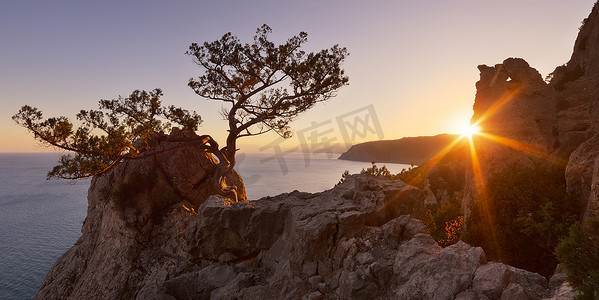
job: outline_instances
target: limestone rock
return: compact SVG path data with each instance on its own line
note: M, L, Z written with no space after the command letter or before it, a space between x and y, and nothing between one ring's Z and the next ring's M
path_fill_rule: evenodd
M77 299L92 298L103 299L130 298L134 296L132 286L147 293L152 293L150 285L143 287L143 283L163 281L168 273L188 263L189 254L183 251L185 232L194 215L186 210L183 205L190 209L201 204L212 194L217 194L210 183L216 162L209 154L196 146L183 146L146 158L125 161L107 173L92 179L88 195L88 214L82 228L82 235L74 246L61 257L47 275L35 299ZM237 174L233 174L232 182L241 180ZM174 144L166 142L161 147L170 148Z
M537 152L546 153L553 153L559 144L556 134L557 126L556 91L544 81L539 73L521 58L507 58L502 64L498 64L492 67L484 65L479 66L480 74L480 79L476 84L477 89L474 107L474 114L471 122L475 123L483 129L485 135L472 137L482 173L480 177L487 180L495 174L514 164L528 165L537 164L529 153L521 148L530 148ZM468 168L466 172L466 182L462 202L465 219L469 217L471 207L479 202L479 194L475 183L472 169ZM509 142L514 140L517 144Z
M577 293L567 282L565 282L548 298L543 299L546 300L556 300L573 299L576 297Z
M554 275L550 279L549 283L550 285L550 289L554 291L549 297L543 300L555 300L568 299L572 299L578 294L569 284L566 280L566 275L560 263L557 267Z
M548 295L548 282L544 277L538 274L519 269L499 263L491 262L477 269L473 281L473 290L484 295L490 299L513 299L511 297L529 299L540 299Z
M235 202L217 195L211 196L200 205L196 214L185 211L179 202L163 207L164 217L152 222L151 228L129 223L134 217L124 218L118 206L105 199L93 198L102 195L97 190L106 178L97 178L90 191L90 211L79 243L61 257L48 275L36 299L116 299L121 298L134 299L396 299L495 299L526 296L530 299L540 299L556 294L542 276L497 263L486 263L483 250L461 242L443 249L432 239L423 223L414 217L423 214L425 193L402 182L364 175L351 175L340 185L330 190L314 194L294 192L247 202ZM136 200L146 204L153 200L142 189ZM556 291L560 287L558 280L553 286Z
M498 64L493 67L483 65L479 66L480 74L480 81L476 83L477 91L474 106L474 115L471 122L480 122L486 133L530 143L535 144L545 149L551 149L555 145L554 126L557 118L555 104L555 90L545 83L539 73L521 58L507 58L502 64Z
M568 195L576 204L581 216L587 217L599 215L599 202L591 193L593 178L598 171L595 167L595 161L599 154L599 106L597 102L599 98L599 33L599 6L595 5L591 13L582 26L576 41L571 59L567 64L556 68L549 84L545 83L539 74L522 59L510 58L492 67L483 65L479 66L480 74L474 106L473 123L480 120L485 132L515 141L540 153L545 153L555 161L567 161L566 176ZM478 138L477 149L484 179L511 163L530 164L527 158L528 154L501 146ZM469 207L478 201L471 173L466 183L463 205L467 219L469 213Z
M170 295L178 299L183 299L188 300L209 298L211 294L216 287L221 287L233 280L238 276L234 271L232 266L216 264L195 272L191 272L166 281L164 284L166 294Z
M569 158L566 173L569 196L576 201L579 209L584 217L599 216L599 205L596 196L591 191L594 180L598 171L594 163L599 155L599 107L598 103L599 95L599 56L595 54L599 48L599 6L595 5L590 15L585 20L576 40L572 57L566 65L556 68L551 84L554 88L560 92L561 110L559 116L559 129L561 146L572 153Z
M599 76L599 57L595 54L599 53L599 7L595 4L589 16L584 20L577 38L575 42L573 53L570 60L566 66L568 72L573 72L578 69L582 73L589 77L593 76L595 77Z
M455 245L442 249L427 235L417 235L411 240L400 246L395 262L394 269L398 274L399 286L394 292L395 296L405 299L415 299L419 297L426 299L452 299L458 294L468 289L472 284L472 275L481 264L485 262L485 256L481 248L474 248L460 241Z

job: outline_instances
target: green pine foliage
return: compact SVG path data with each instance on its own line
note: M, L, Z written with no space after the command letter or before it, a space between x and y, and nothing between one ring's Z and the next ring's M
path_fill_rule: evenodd
M576 299L581 300L586 300L599 299L599 218L590 218L583 225L579 224L574 225L570 228L569 235L564 239L560 243L556 250L556 254L559 260L562 264L567 275L567 279L574 288L580 292Z
M384 164L382 167L378 167L374 161L373 161L371 162L372 166L366 169L362 169L361 174L366 174L378 177L393 179L393 176Z
M181 125L184 130L197 130L202 121L200 116L195 111L189 111L173 106L163 106L160 98L164 95L160 89L149 91L134 90L128 97L109 100L99 100L99 110L82 110L77 114L75 123L66 117L51 117L46 119L38 108L25 105L11 118L18 124L24 127L34 135L35 139L45 145L66 151L60 158L59 162L48 174L48 178L73 179L85 178L104 173L121 160L135 157L141 152L155 147L158 139L166 134L173 124Z
M574 205L570 204L567 197L563 166L549 169L540 166L530 167L519 165L513 165L490 177L486 185L486 197L481 197L478 204L471 207L471 215L466 221L467 230L463 237L466 242L483 248L488 258L506 263L521 268L533 271L547 276L551 275L558 262L553 252L561 238L567 235L568 229L575 219Z

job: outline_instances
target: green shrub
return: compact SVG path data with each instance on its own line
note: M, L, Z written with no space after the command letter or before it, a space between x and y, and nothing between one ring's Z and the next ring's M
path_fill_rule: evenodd
M399 174L392 174L385 166L379 167L372 161L372 167L361 170L361 174L367 174L379 177L388 178L392 180L399 180L424 190L427 181L431 190L438 198L443 192L450 196L450 201L442 204L435 204L427 205L426 211L422 220L431 233L431 235L441 246L445 247L456 243L460 238L463 221L463 214L461 208L461 195L464 185L464 171L460 167L458 172L446 164L441 164L431 169L425 169L412 166L408 169L403 169ZM345 170L338 184L342 183L350 173Z
M434 226L427 226L432 236L441 246L445 247L456 243L461 238L461 229L463 222L463 214L461 208L461 199L457 198L452 198L448 203L429 205L427 207L434 221Z
M480 197L478 205L471 206L471 216L466 222L467 229L463 237L465 241L473 245L482 247L490 260L497 260L521 268L537 272L543 275L551 275L558 262L553 253L560 239L567 235L568 229L575 220L575 211L574 206L568 199L566 192L564 173L565 169L561 166L552 168L540 167L527 167L519 165L513 165L492 176L486 184L486 197Z
M461 229L463 222L463 214L461 208L461 193L458 193L464 188L464 173L462 169L457 172L447 165L439 165L431 170L426 171L418 167L413 166L408 169L403 169L399 174L392 174L385 166L379 167L372 161L372 167L361 170L361 174L367 174L379 177L388 178L392 180L399 180L422 189L425 187L426 182L429 182L429 186L433 192L438 198L441 193L447 193L450 197L450 201L442 204L435 204L427 205L426 211L421 221L423 221L431 233L431 235L441 246L445 247L453 244L460 240L461 233ZM342 183L350 173L345 171L337 185Z
M574 288L580 292L576 299L599 299L599 218L591 218L586 221L584 226L577 224L571 227L568 236L562 240L556 250L556 254L559 260L562 264L567 275L567 279Z
M441 162L432 168L426 169L425 167L411 168L395 175L422 189L427 185L430 190L434 194L438 201L445 201L445 203L433 204L426 205L434 223L431 227L427 225L432 236L441 246L445 247L453 244L460 240L461 232L461 228L463 224L462 200L463 190L465 183L464 167L454 161L449 162Z
M440 164L431 170L428 174L429 187L435 195L439 195L444 191L453 199L456 193L462 191L465 185L465 173L463 168L453 168L449 165L445 164ZM461 198L461 195L458 197Z
M367 174L378 177L393 179L393 176L389 170L388 170L384 164L381 168L377 167L374 161L371 162L372 166L371 167L366 169L362 169L361 174Z
M404 169L399 173L392 176L392 179L396 180L400 180L410 185L423 189L425 181L424 178L427 176L425 171L420 167L413 167L413 166L407 169Z

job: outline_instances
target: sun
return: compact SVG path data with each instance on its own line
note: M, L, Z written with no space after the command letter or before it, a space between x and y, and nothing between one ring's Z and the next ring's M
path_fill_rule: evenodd
M472 136L480 133L480 127L475 124L474 124L465 128L460 132L462 137L472 138Z

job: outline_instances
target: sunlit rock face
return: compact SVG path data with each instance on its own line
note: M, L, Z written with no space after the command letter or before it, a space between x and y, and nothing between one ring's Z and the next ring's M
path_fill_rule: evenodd
M599 153L599 8L595 6L581 28L574 47L572 57L568 63L555 69L548 84L544 82L540 75L523 60L512 58L492 67L479 66L481 80L476 84L477 91L472 122L480 121L484 131L500 137L507 138L520 144L512 144L516 150L483 137L475 138L483 178L487 178L511 163L532 164L530 157L539 158L548 162L567 164L565 175L569 196L582 217L599 216L599 177L598 161ZM466 188L463 204L466 216L469 212L469 206L478 202L473 173L467 174ZM521 148L535 149L535 154ZM505 101L500 110L494 107Z
M474 148L470 151L477 156L479 172L475 172L471 167L466 173L466 184L464 193L463 206L465 217L469 217L470 209L479 202L481 188L491 176L515 164L531 165L539 164L538 153L554 153L559 146L557 132L556 91L544 81L539 73L521 58L508 58L502 64L498 64L492 67L484 65L478 66L480 73L480 81L476 82L477 92L473 108L474 112L471 123L480 127L483 134L473 136L473 142Z
M125 161L107 173L93 178L88 193L88 214L82 228L82 235L73 247L61 257L47 275L35 299L107 299L132 298L131 288L143 280L147 273L159 260L161 265L170 265L182 257L187 255L180 246L184 241L184 233L190 220L189 213L183 206L189 209L200 206L210 195L217 194L211 183L216 164L213 157L197 146L183 146L151 157ZM241 183L241 178L235 173L226 179L230 184ZM164 149L178 145L164 140L160 147Z
M555 100L555 92L542 78L540 74L525 61L519 58L508 58L502 64L498 64L493 67L482 65L478 67L480 71L480 81L476 83L477 92L473 108L474 112L472 123L480 122L480 126L484 132L498 136L532 144L546 150L550 150L554 147L556 139L555 132L556 117Z
M588 17L584 20L574 46L574 50L570 60L566 66L568 72L573 72L577 69L581 69L583 74L588 77L599 77L599 56L596 54L599 53L599 8L595 6Z
M556 68L551 84L559 93L559 99L558 108L560 140L563 148L573 151L570 156L566 170L566 176L568 193L577 203L584 217L599 216L599 171L598 167L599 161L599 33L599 8L596 4L581 28L574 47L574 51L570 60L566 65Z
M126 217L119 207L100 195L110 178L96 178L90 189L90 207L80 240L61 257L49 273L35 299L445 299L502 299L508 297L539 299L553 296L560 287L562 294L571 290L558 278L553 284L537 274L496 263L487 263L483 250L461 242L443 249L432 239L423 223L417 219L425 215L424 192L398 181L364 175L351 175L341 184L330 190L315 194L294 192L247 202L234 202L221 196L211 196L200 205L196 213L186 211L179 202L163 205L160 216L142 223L130 223L143 219L143 211L130 211ZM160 186L154 186L151 193L141 190L133 195L136 202L151 204L150 194L157 193Z

